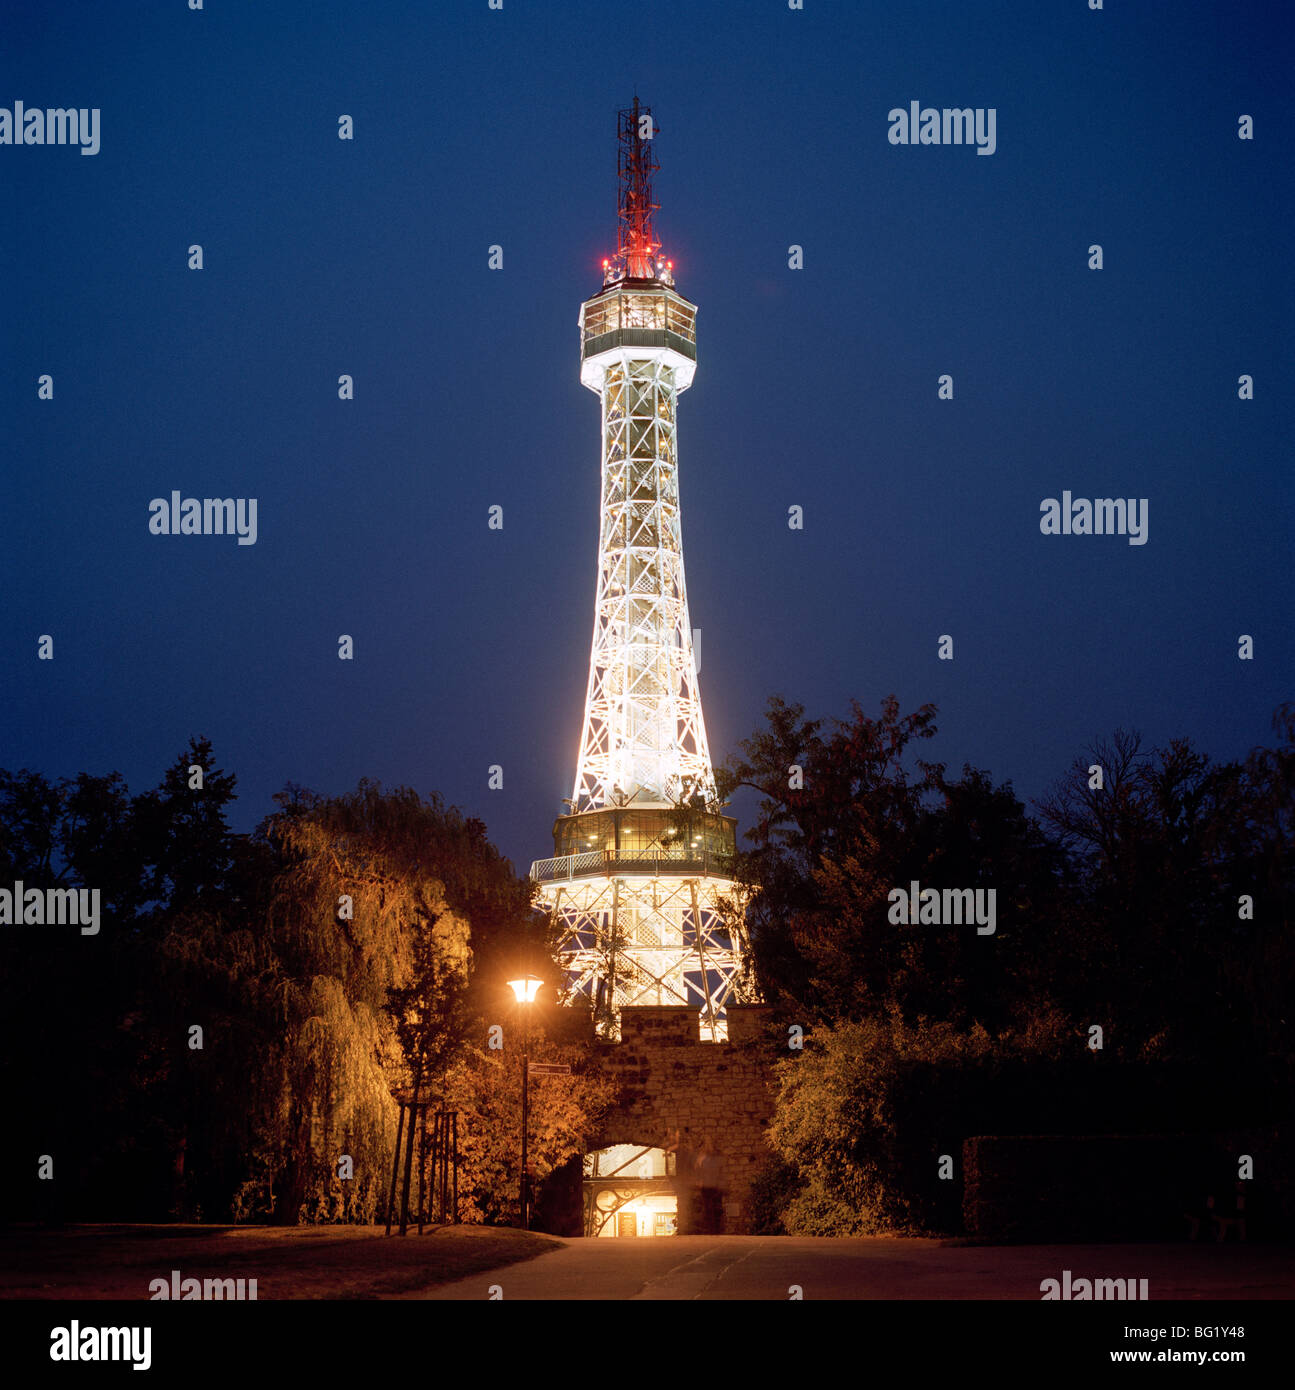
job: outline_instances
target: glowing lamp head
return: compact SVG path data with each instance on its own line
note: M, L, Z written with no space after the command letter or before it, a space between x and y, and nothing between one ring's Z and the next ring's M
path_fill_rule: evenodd
M506 982L515 994L516 1002L520 1003L532 1003L538 990L544 982L538 978L528 974L527 976Z

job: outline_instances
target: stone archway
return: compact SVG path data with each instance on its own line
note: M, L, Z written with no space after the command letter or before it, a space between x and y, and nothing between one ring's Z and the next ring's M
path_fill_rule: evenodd
M598 1152L619 1146L662 1153L671 1172L658 1175L673 1190L678 1234L741 1233L749 1229L749 1184L769 1153L764 1130L773 1113L772 1068L775 1053L765 1029L771 1011L764 1005L729 1005L727 1042L701 1042L698 1010L679 1006L640 1006L621 1009L621 1042L595 1045L596 1065L620 1083L620 1103L607 1117L589 1151ZM624 1206L648 1194L646 1189L630 1196ZM637 1213L651 1210L651 1204L634 1208Z

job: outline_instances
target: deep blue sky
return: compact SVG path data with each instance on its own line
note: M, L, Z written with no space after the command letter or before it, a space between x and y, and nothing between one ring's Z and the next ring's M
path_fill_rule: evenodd
M1291 477L1295 12L1287 4L969 3L653 3L309 3L8 3L0 43L0 105L101 107L102 152L0 147L0 453L5 539L0 764L59 774L120 769L135 790L155 783L192 733L206 733L241 785L236 827L251 828L287 780L337 793L365 775L433 791L481 818L519 868L551 852L550 824L573 780L591 634L598 497L598 402L579 385L575 317L614 241L615 113L637 90L659 121L658 231L699 314L699 373L678 414L687 573L712 753L720 759L754 729L775 690L826 716L887 695L941 707L935 757L982 766L1039 796L1093 736L1134 725L1153 743L1181 734L1225 758L1268 738L1271 709L1292 690ZM1150 543L1040 535L1039 502L1062 491L1149 498ZM171 493L258 498L259 542L150 536L148 500ZM996 108L998 151L889 145L887 111L911 102ZM1257 660L1236 660L1240 632L1254 635ZM36 661L39 634L55 636L55 661ZM955 661L935 659L939 634L954 634ZM336 399L340 373L354 374L356 400ZM354 142L335 138L339 113L355 118ZM341 632L355 636L356 660L336 659ZM1240 373L1254 374L1256 400L1237 400ZM55 377L55 400L36 400L40 373ZM942 372L954 374L955 400L936 400ZM1256 139L1237 140L1239 114L1254 116ZM1086 268L1091 242L1105 247L1106 269ZM206 269L185 267L192 242L204 245ZM489 505L504 506L505 530L486 529ZM804 246L805 270L786 268L790 243ZM804 532L785 525L791 503L805 507ZM503 244L504 270L487 270L489 244ZM486 790L491 763L504 766L504 790Z

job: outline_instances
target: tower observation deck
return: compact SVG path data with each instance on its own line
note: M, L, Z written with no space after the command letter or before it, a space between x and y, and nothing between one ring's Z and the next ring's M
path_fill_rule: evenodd
M652 222L653 129L651 111L636 99L618 114L619 183L617 252L604 262L604 287L580 307L581 382L599 396L601 413L601 502L594 626L585 714L570 812L554 823L554 858L534 862L530 872L557 930L569 996L586 995L605 1034L616 1035L618 1009L628 1005L684 1005L699 1008L703 1038L725 1038L724 1008L737 991L745 952L740 891L731 878L736 823L717 803L696 671L684 575L676 434L677 396L692 384L696 365L696 306L675 290L672 263L661 257Z

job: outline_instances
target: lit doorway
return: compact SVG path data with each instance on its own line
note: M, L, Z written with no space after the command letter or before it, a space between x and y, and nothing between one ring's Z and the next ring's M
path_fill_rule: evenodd
M614 1145L584 1157L584 1229L587 1236L614 1238L653 1238L678 1234L678 1208L674 1155L652 1146Z

